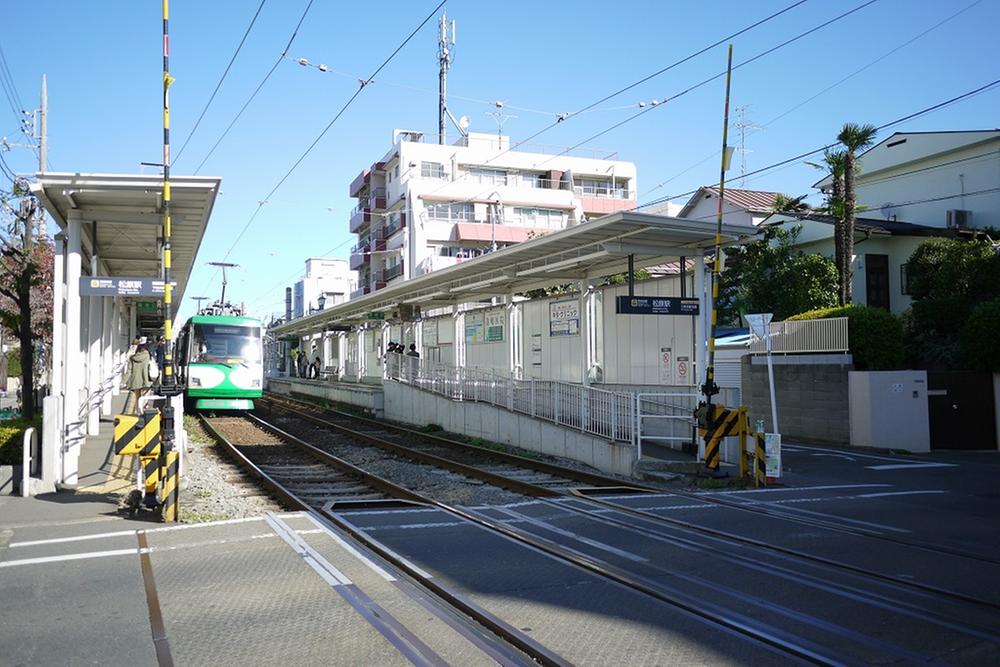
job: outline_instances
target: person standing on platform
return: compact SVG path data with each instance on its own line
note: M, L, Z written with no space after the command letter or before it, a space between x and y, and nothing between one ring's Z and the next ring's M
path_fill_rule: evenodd
M128 362L127 388L130 392L132 404L131 409L132 414L140 414L139 407L139 400L148 390L152 384L149 374L149 366L151 357L146 345L146 338L140 338L135 353L129 357Z
M293 347L290 351L291 363L291 367L288 374L289 377L294 377L297 373L298 364L297 359L299 352L297 347Z

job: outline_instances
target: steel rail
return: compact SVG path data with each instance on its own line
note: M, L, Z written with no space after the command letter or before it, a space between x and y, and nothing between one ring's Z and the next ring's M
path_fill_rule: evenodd
M540 664L552 667L562 667L570 665L567 661L515 628L484 610L440 582L427 577L391 550L368 539L361 539L352 525L343 521L332 509L323 508L318 510L310 506L272 476L262 470L247 457L202 416L202 421L208 431L214 436L245 470L258 479L290 507L309 513L317 514L353 537L409 578L414 583L430 590L450 605L534 659ZM294 444L303 448L308 453L336 467L360 472L369 477L376 477L293 436L275 429ZM422 496L382 479L387 489L394 488L404 493L405 497ZM440 505L435 501L424 499L426 505Z
M753 506L703 494L688 493L681 491L671 492L677 495L691 500L719 505L731 509L754 513L811 526L827 528L835 531L862 537L876 539L929 552L971 559L995 565L1000 565L1000 561L986 556L948 547L898 538L861 528L856 528L835 523L777 511L771 508Z
M564 511L569 511L603 524L622 528L632 532L661 539L670 543L704 552L737 565L741 565L851 599L857 599L872 605L893 610L905 615L996 643L1000 643L1000 635L990 629L982 628L911 603L903 601L848 584L838 583L783 566L763 563L750 556L713 550L710 546L693 538L654 530L625 520L611 517L605 512L600 514L574 506L570 503L554 500L541 500L546 504ZM913 590L891 583L882 585L890 589L914 594ZM791 554L780 554L785 563L793 561ZM916 595L929 598L930 594L924 591L916 591ZM697 531L680 527L681 532L690 534ZM721 541L725 539L712 535L711 539ZM590 498L582 498L581 502L589 502ZM609 507L597 499L601 507ZM851 576L862 576L856 572L851 572ZM834 566L829 566L829 570L836 570Z
M908 588L994 609L1000 609L1000 604L958 592L878 572L838 560L817 555L791 548L772 544L749 537L714 528L703 526L680 519L654 514L604 499L581 497L581 501L612 509L637 516L650 521L677 526L715 537L752 546L781 554L815 562L869 577L879 579ZM668 492L672 495L687 497L687 495Z
M430 443L484 458L489 458L552 475L593 485L596 489L581 489L578 495L585 496L587 491L593 490L608 491L632 491L638 493L658 492L662 489L633 484L617 479L589 472L538 461L514 454L489 450L378 420L359 416L327 408L323 408L299 401L293 401L268 395L262 400L273 405L285 404L286 411L302 414L345 432L362 434L366 437L378 439L374 437L302 412L301 408L305 407L323 414L331 413L337 417L356 421L386 431L393 431L401 435L426 441ZM470 466L474 470L480 470L480 474L492 474ZM291 403L300 410L286 406ZM407 451L417 451L408 448Z
M720 609L712 609L712 605L676 590L665 590L647 583L618 568L604 564L552 542L530 535L467 509L455 507L435 500L428 500L431 506L505 536L513 540L612 581L739 635L768 648L813 664L826 665L844 664L844 660L824 655L819 648L806 641L800 641L777 628L766 630L755 627L739 614ZM470 615L503 638L536 658L543 664L560 665L566 662L526 637L508 636L511 628L497 618L492 621L480 617L483 611L454 591L450 591L448 602ZM323 509L318 512L417 581L440 595L449 595L449 589L436 581L426 579L386 548L381 547L350 524L342 521L334 511ZM308 511L315 511L266 473L258 469L253 474L263 480L281 496L292 500L292 505ZM334 457L309 445L307 451ZM246 465L256 468L246 457L240 456ZM542 655L535 655L539 648L544 649Z
M413 502L422 505L429 504L431 500L417 493L381 478L277 428L270 424L251 415L244 415L257 425L287 441L326 464L350 475L359 478L374 489L389 497ZM261 469L239 450L239 446L232 443L206 418L202 416L202 423L245 468L272 488L285 487ZM299 509L309 509L309 506L303 506L298 498L291 504ZM283 496L287 500L291 500Z

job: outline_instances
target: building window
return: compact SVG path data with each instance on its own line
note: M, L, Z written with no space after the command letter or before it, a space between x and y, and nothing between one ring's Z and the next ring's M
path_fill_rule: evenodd
M508 175L506 170L476 167L472 167L468 169L469 178L473 182L486 185L497 186L504 186L508 184Z
M563 211L556 209L513 207L513 217L506 222L511 225L551 228L560 228L565 226L565 216Z
M472 203L464 202L457 203L435 203L426 205L426 213L428 218L432 220L455 222L469 222L474 221L474 207Z
M436 179L440 180L444 178L444 167L442 163L422 161L421 164L421 178Z

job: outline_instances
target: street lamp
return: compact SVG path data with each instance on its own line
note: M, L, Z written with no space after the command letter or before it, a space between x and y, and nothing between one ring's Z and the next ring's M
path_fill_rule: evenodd
M325 305L326 301L325 293L321 293L317 300L318 308L321 311L325 309Z

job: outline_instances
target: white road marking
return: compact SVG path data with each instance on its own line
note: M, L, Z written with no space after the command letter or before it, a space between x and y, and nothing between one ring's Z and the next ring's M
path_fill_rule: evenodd
M868 469L875 470L896 470L915 469L938 468L958 467L957 464L922 462L917 462L906 464L887 464L868 466L864 466Z
M353 529L365 535L366 538L381 549L390 556L403 564L422 577L428 579L432 579L433 575L420 568L407 559L385 545L379 542L366 533L368 529L362 529L356 526L341 515L340 517L343 522L349 525Z
M150 533L181 530L186 529L208 527L257 521L262 521L263 517L249 517L211 522L144 529L137 529L76 536L26 541L12 543L8 546L12 548L90 540L126 536L133 536L140 530Z
M856 458L845 454L819 453L811 453L811 456L816 457L827 457L844 459L852 462L857 460Z
M273 513L268 513L264 518L277 535L297 553L301 556L308 566L312 569L325 581L332 587L352 584L351 580L317 552L297 536L295 531Z
M339 545L387 581L394 581L397 579L389 573L340 537L319 521L311 514L307 514L306 518L310 521Z
M922 495L945 494L950 493L945 490L915 490L909 491L888 492L864 494L857 497L861 498L890 497L891 496Z
M852 451L848 454L843 450L810 446L808 447L789 445L782 445L783 451L794 452L798 453L803 452L825 452L842 455L849 455L857 458L884 461L897 462L906 462L912 464L924 463L918 460L908 459L901 457L894 457L860 453ZM951 466L956 464L933 464Z
M889 487L892 484L882 483L872 483L870 484L858 484L828 485L804 487L778 487L758 489L748 489L719 492L713 492L728 495L733 494L772 493L800 491L829 490L839 489L862 488ZM704 492L707 494L712 492Z
M134 548L74 554L23 559L0 562L0 568L68 561L95 558L111 557L128 555L133 556L142 553L149 553L151 549L140 549L134 546Z
M647 562L648 559L628 551L622 550L604 543L555 526L547 522L529 517L513 511L502 508L498 508L503 513L515 519L515 521L526 521L531 524L565 537L576 540L591 547L614 554L635 562Z
M788 507L787 509L804 514L813 515L831 520L876 528L901 533L910 533L910 530L888 525L853 519L834 514L809 510L797 507ZM764 502L753 504L767 505L772 503Z

